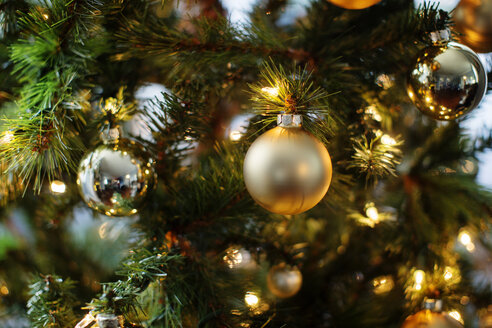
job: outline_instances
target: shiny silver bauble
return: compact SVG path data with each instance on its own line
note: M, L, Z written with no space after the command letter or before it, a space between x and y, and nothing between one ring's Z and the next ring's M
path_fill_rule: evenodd
M156 176L154 168L154 162L140 144L127 139L120 139L115 142L102 144L84 156L79 166L77 182L81 196L89 207L109 216L126 216L136 214L146 196L154 187L156 183Z

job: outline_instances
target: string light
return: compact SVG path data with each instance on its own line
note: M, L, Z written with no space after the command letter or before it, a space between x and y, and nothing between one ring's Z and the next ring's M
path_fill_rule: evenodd
M9 294L9 290L7 286L6 285L2 285L0 288L0 294L4 295L5 296Z
M243 134L240 131L234 130L230 132L229 137L232 141L238 141L242 138Z
M421 270L416 270L413 275L415 284L414 285L414 289L417 290L417 291L422 289L422 284L424 281L425 276L425 272Z
M444 276L444 280L448 281L449 280L453 277L453 275L451 271L451 268L450 267L446 267L445 269Z
M254 308L258 306L259 302L259 297L253 292L247 292L245 295L245 301L247 305L251 308Z
M397 144L396 140L390 136L386 134L384 134L381 138L381 142L382 144L390 146L395 145Z
M0 143L4 144L8 144L9 143L13 140L14 136L14 134L10 131L6 131L0 139Z
M377 209L374 205L374 203L370 203L366 204L366 216L372 220L376 222L379 222L379 213Z
M57 194L62 194L66 192L66 187L65 183L59 180L55 180L51 182L50 188L52 193Z
M224 255L223 259L226 263L231 269L240 266L243 261L243 257L241 253L238 249L231 248L226 251L226 255Z
M278 92L279 92L278 88L274 87L265 87L261 89L261 91L267 94L272 97L274 97L278 96Z
M464 230L459 233L458 238L459 242L470 252L472 252L475 250L475 246L469 233L465 230Z

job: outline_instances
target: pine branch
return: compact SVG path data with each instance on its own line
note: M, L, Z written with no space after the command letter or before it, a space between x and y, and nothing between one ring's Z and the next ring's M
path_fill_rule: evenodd
M41 278L37 278L30 286L30 293L31 297L27 304L28 311L27 313L31 321L34 328L44 328L48 327L59 328L66 328L74 326L77 318L73 310L78 303L71 291L74 287L74 282L68 279L64 280L56 276L46 276Z
M74 128L79 124L81 116L66 108L75 108L78 99L71 93L87 70L87 63L91 56L88 50L84 48L84 41L94 27L94 19L100 14L96 8L102 4L97 0L56 0L44 3L45 7L33 6L30 11L20 18L23 29L24 38L11 47L11 59L15 64L14 73L19 76L19 81L24 83L18 102L20 117L7 120L10 130L15 131L12 141L1 146L0 150L6 161L9 173L19 174L27 187L32 180L35 191L39 192L45 177L51 180L63 171L73 171L78 163L77 157L83 148L82 143Z

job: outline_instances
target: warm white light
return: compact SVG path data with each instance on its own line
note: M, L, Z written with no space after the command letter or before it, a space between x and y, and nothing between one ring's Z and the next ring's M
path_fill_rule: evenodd
M465 246L471 243L471 238L469 234L465 231L464 231L460 233L458 237L461 244L463 244Z
M475 250L475 246L470 235L467 231L463 231L458 235L458 239L461 244L470 252L472 252Z
M370 206L366 209L366 213L367 217L374 221L378 221L379 219L379 213L376 207L372 206Z
M49 18L49 15L45 14L43 14L43 18L46 20L50 19Z
M55 180L51 182L50 188L52 192L52 193L59 194L65 193L66 189L66 186L64 182L57 180Z
M421 270L416 270L414 273L414 277L415 283L419 285L423 283L425 276L425 272Z
M0 287L0 293L3 295L7 295L9 294L9 290L6 285L4 285Z
M268 94L269 96L274 97L278 96L278 88L270 87L265 87L261 89L262 91L263 92Z
M385 145L396 145L396 140L390 136L386 134L384 134L381 138L381 143Z
M453 275L449 267L446 267L444 275L444 279L447 281L451 279L453 276Z
M9 143L13 140L14 136L14 134L10 131L6 131L3 135L0 140L0 143L5 144Z
M459 322L463 324L464 322L461 315L458 311L454 310L450 312L447 314Z
M232 141L238 141L242 138L243 134L240 131L234 130L230 132L229 137Z
M246 304L250 307L256 307L258 304L259 303L259 299L257 295L253 292L247 292L245 296L245 300Z

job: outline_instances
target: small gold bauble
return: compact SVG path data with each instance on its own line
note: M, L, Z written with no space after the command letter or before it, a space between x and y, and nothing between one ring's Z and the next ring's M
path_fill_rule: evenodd
M77 182L80 194L89 207L109 216L127 216L137 213L138 209L144 200L148 192L153 189L156 181L153 161L143 149L143 147L134 141L119 138L110 142L106 142L84 156L79 166Z
M409 96L418 109L423 113L435 119L442 120L453 120L465 114L478 106L486 92L487 82L487 76L479 57L469 48L460 44L452 43L431 46L424 49L420 54L415 65L410 71L408 76L407 91Z
M332 164L326 147L315 137L301 128L300 123L296 125L282 124L268 131L262 135L252 144L247 153L244 162L244 177L246 186L253 199L264 208L274 213L288 215L297 214L308 210L315 206L325 195L330 185L332 174Z
M382 0L327 0L332 3L334 3L333 4L346 9L353 9L351 10L364 9L370 7L380 2Z
M298 269L294 267L289 267L284 263L272 267L269 271L267 277L267 285L272 294L280 298L286 298L291 297L298 293L302 285L302 274Z
M492 52L492 0L461 0L457 7L453 12L453 18L455 23L454 27L455 31L459 33L459 38L461 42L476 51L483 53Z
M434 312L430 310L426 309L418 312L415 314L408 317L400 328L463 328L462 324L447 314L443 313Z

